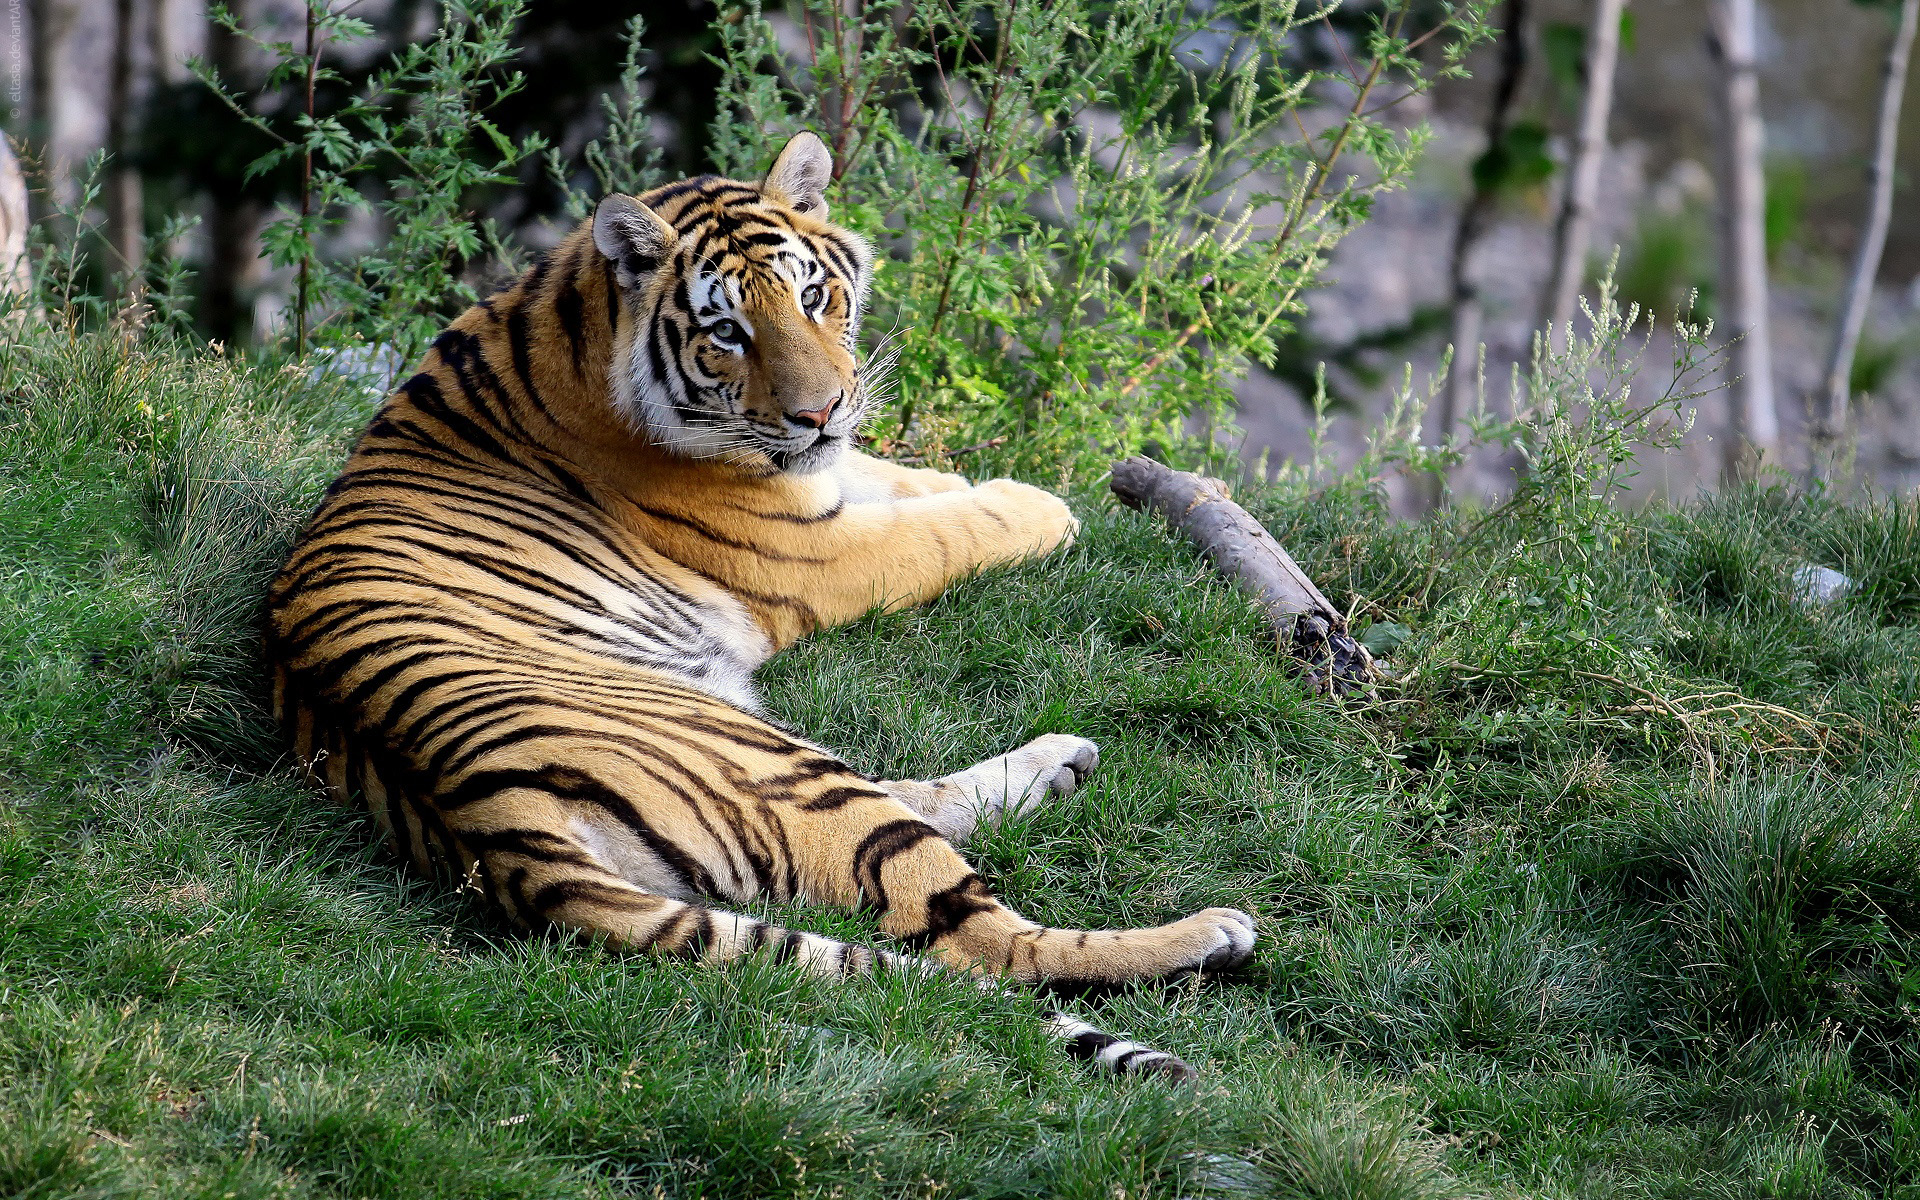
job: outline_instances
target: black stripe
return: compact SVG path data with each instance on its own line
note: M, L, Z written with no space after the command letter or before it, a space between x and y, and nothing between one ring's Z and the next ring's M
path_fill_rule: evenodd
M612 345L618 330L618 319L621 306L621 294L612 260L602 257L603 286L606 299L606 313L608 325L609 344Z
M455 811L508 790L542 791L561 799L599 805L624 822L674 876L679 887L670 890L712 891L712 881L701 864L674 842L665 837L644 820L628 800L582 770L550 764L540 769L497 769L473 773L438 798L438 807L444 812Z
M841 515L845 507L844 497L835 500L832 506L819 514L801 514L761 511L730 502L725 505L731 509L763 520L805 525L821 523L831 520Z
M430 374L424 372L411 377L400 389L422 411L437 420L470 446L500 460L512 461L512 457L497 440L469 417L454 410L448 403L438 381Z
M773 960L777 964L783 964L792 960L797 956L799 949L804 943L804 934L797 932L789 932L783 939L781 945L776 949Z
M1089 1030L1069 1040L1066 1047L1068 1055L1074 1059L1084 1061L1094 1058L1103 1050L1123 1040L1096 1030Z
M938 838L938 834L926 822L916 819L900 819L879 825L862 840L852 856L851 868L856 883L866 903L881 913L889 911L889 903L881 877L882 871L888 862L925 841Z
M597 879L574 877L546 884L527 899L527 908L549 918L555 909L572 902L584 902L635 912L643 912L656 908L665 901L661 898L629 887L613 885Z
M956 931L975 915L997 909L999 905L985 883L976 875L970 874L962 881L927 898L925 928L907 936L902 940L911 948L923 948Z
M585 349L584 302L576 283L581 249L577 244L567 262L560 264L561 278L552 304L570 344L575 376L584 376L583 360Z
M685 528L716 544L750 552L759 557L771 561L819 565L826 565L836 560L830 558L788 554L724 534L698 519L640 503L632 500L632 505L651 518Z
M825 790L798 805L801 811L812 813L834 811L855 800L880 798L886 794L875 789L844 785L840 785Z
M523 393L529 402L544 413L547 408L534 382L530 354L531 339L528 314L523 304L516 307L507 320L507 336L513 368Z

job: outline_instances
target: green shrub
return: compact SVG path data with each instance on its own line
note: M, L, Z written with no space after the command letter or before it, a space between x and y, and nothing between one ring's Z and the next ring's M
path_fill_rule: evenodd
M221 4L212 9L214 19L275 61L263 87L270 91L303 89L309 100L288 131L261 114L202 61L193 64L199 77L246 122L278 144L248 167L248 178L302 163L302 206L269 220L263 238L270 262L297 269L297 285L286 316L295 356L304 354L311 330L323 344L393 346L404 364L417 358L450 317L477 299L473 268L512 269L518 258L493 220L477 212L481 191L517 183L517 169L545 148L536 137L514 142L487 120L486 110L520 89L523 80L505 69L516 53L510 38L528 0L444 0L440 24L431 40L406 45L343 109L327 115L312 111L313 82L340 80L324 57L328 48L366 38L372 28L332 0L304 0L308 36L300 43L264 40ZM323 242L357 214L378 217L386 235L376 248L342 259L323 254Z
M709 151L724 172L757 177L780 142L804 126L825 134L835 153L834 217L873 236L891 260L878 275L869 323L877 363L894 367L896 406L874 416L882 448L919 459L988 448L1001 463L1048 475L1087 475L1147 443L1211 451L1199 425L1229 413L1233 380L1249 360L1269 358L1335 241L1366 216L1371 197L1402 182L1425 133L1387 125L1383 99L1458 72L1459 57L1483 34L1486 0L1433 10L1412 0L1380 4L1357 76L1300 67L1295 41L1319 17L1283 0L1020 3L804 0L779 18L804 26L807 51L793 48L756 4L717 21L724 86ZM251 124L280 143L251 167L254 174L303 163L302 208L277 215L266 233L272 261L298 270L289 321L295 354L304 353L310 316L323 343L391 345L411 361L450 313L474 299L474 281L518 260L479 206L543 146L504 138L484 113L519 87L509 35L525 0L447 0L437 36L402 52L338 113L303 112L284 130L202 67L202 78ZM584 170L550 152L546 166L578 219L595 193L660 181L638 100L643 27L630 24L622 95L607 97L608 134L582 150ZM254 39L278 62L264 90L297 96L312 80L337 80L325 54L369 29L329 0L307 0L310 34L300 43ZM332 258L325 240L355 214L377 214L390 232L379 250ZM1316 136L1301 121L1309 108L1334 115Z
M1416 6L1397 0L1381 5L1366 55L1352 77L1295 69L1292 44L1318 15L1284 0L1240 0L1198 7L1183 0L933 5L879 2L846 14L830 0L805 0L791 15L805 27L807 54L780 38L757 4L721 28L727 93L713 148L724 170L752 174L794 129L818 127L836 151L836 216L873 236L893 260L878 275L872 325L891 332L898 401L876 424L884 443L935 455L1007 436L1006 458L1029 469L1064 475L1088 473L1148 442L1186 445L1192 421L1227 414L1232 382L1248 360L1268 358L1335 240L1365 217L1371 196L1402 181L1424 135L1394 132L1371 112L1386 81L1416 89L1453 70L1459 53L1481 35L1484 4L1457 5L1420 38L1445 37L1436 69L1410 57ZM1311 139L1297 122L1313 93L1337 94L1333 124Z

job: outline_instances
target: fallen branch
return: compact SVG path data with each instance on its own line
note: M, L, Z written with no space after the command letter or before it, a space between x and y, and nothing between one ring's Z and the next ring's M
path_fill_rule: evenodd
M1345 617L1332 605L1273 536L1232 499L1221 481L1175 470L1138 455L1113 464L1110 489L1128 507L1156 512L1178 531L1195 542L1219 573L1235 579L1254 594L1285 649L1303 664L1307 681L1314 691L1346 694L1363 689L1377 677L1370 653L1350 636Z

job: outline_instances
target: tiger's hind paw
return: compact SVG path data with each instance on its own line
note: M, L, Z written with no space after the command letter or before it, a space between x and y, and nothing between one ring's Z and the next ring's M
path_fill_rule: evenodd
M1242 965L1251 957L1257 937L1252 917L1238 909L1217 907L1208 909L1162 928L1181 945L1187 959L1160 975L1165 979L1179 979L1196 973L1215 974L1230 971Z

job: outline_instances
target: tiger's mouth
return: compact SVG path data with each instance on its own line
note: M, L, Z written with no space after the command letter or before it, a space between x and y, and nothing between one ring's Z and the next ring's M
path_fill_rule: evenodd
M822 431L807 446L767 446L764 451L771 466L779 473L799 475L812 474L829 466L837 459L848 441L846 433Z

